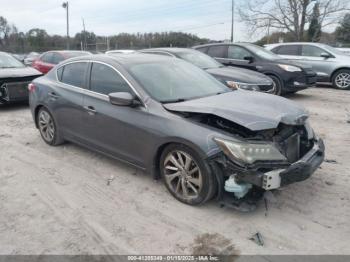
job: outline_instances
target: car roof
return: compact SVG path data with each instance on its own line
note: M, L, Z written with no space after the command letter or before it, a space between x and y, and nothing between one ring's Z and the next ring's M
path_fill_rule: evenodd
M68 60L67 60L63 63L78 61L93 61L109 63L114 63L112 62L119 64L123 66L130 66L134 64L139 64L153 62L157 62L166 61L172 59L174 59L166 56L162 56L158 55L141 53L132 53L128 54L115 54L111 55L103 54L84 56L72 58Z
M256 46L255 44L246 42L223 42L219 43L214 43L199 45L193 47L191 47L195 49L205 47L217 46L228 45L228 46L231 45L242 46L242 47L251 45L252 46Z
M140 52L155 51L161 51L168 52L174 54L185 52L197 51L189 48L167 47L164 47L162 48L153 48L140 50Z

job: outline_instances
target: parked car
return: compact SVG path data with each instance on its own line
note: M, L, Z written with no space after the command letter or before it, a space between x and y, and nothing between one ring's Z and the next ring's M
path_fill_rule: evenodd
M51 51L44 53L33 62L32 66L39 71L45 74L49 72L54 66L67 59L86 55L91 55L91 53L90 52L82 51Z
M25 58L25 54L12 54L12 56L22 63L23 63Z
M260 73L249 70L239 68L231 67L227 67L217 61L209 56L204 54L201 52L192 49L180 48L157 48L153 49L138 50L140 52L145 53L162 55L179 58L191 63L205 70L227 86L231 88L237 89L238 88L248 90L259 91L269 93L274 93L276 90L274 86L273 81L268 77Z
M338 50L348 55L350 55L350 48L335 48Z
M112 51L108 51L104 54L128 54L133 53L136 51L134 50L110 50Z
M36 52L32 52L28 54L24 59L24 64L27 66L32 66L32 64L34 61L35 60L40 56L40 54Z
M0 51L0 104L6 104L16 102L28 101L28 84L33 80L38 77L42 75L41 73L36 70L32 68L28 68L23 64L11 55Z
M317 73L317 82L323 82L332 83L334 88L343 89L350 89L350 56L328 45L317 43L305 43L301 42L299 43L285 43L270 45L266 47L266 48L279 55L291 61L295 61L304 65L311 66Z
M62 63L45 76L35 80L30 86L30 106L34 121L44 141L49 145L56 146L66 141L70 141L105 154L162 177L168 190L176 199L190 205L198 205L206 202L215 196L222 200L224 196L229 196L230 202L234 207L249 211L253 204L247 208L248 202L260 198L264 190L271 190L309 178L324 160L324 146L322 140L317 137L309 125L307 112L292 101L279 97L257 92L250 92L242 90L232 90L201 69L183 60L156 55L136 54L109 56L96 56L71 59Z
M295 62L285 60L273 53L261 47L247 43L220 43L216 44L212 44L197 46L193 48L207 54L213 57L225 65L249 69L262 73L270 77L274 81L276 88L276 94L294 93L312 86L316 85L316 73L312 70L311 66L304 66Z

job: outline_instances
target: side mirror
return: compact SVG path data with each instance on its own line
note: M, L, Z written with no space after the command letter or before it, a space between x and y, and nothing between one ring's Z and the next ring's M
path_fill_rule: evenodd
M113 93L109 94L109 99L111 104L119 106L131 106L135 105L135 97L131 94L127 92L116 92L118 93Z
M320 57L322 57L326 59L330 58L332 56L328 53L324 52L325 53L321 53Z
M250 63L253 63L254 61L254 57L250 56L246 56L245 58L244 56L244 60L246 60Z

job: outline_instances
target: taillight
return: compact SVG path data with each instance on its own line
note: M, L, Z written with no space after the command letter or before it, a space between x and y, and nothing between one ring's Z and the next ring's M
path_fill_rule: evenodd
M28 86L29 93L30 92L34 92L36 88L36 86L32 83L31 82Z

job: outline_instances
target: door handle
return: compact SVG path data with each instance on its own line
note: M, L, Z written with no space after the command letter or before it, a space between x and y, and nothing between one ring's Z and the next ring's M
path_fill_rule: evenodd
M96 109L92 106L85 106L84 109L87 110L90 115L95 115L97 113Z
M48 95L53 99L55 100L59 98L59 94L58 96L55 92L50 92Z

